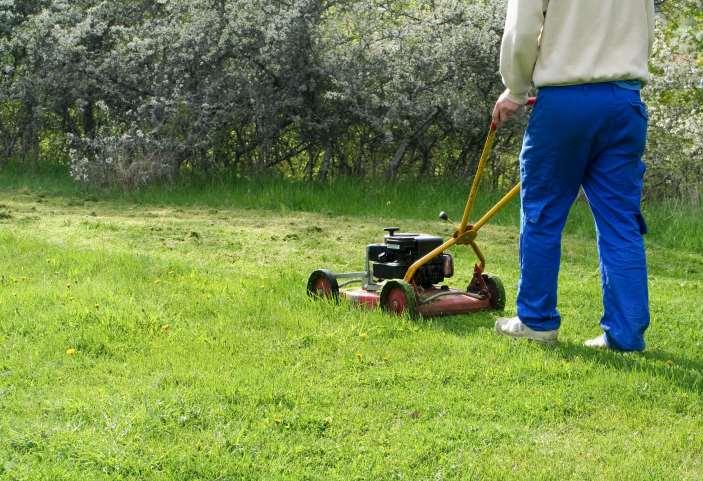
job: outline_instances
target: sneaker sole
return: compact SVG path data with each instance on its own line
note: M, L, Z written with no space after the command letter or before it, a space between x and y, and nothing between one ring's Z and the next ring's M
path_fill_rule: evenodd
M514 339L524 339L542 344L550 345L554 345L558 343L558 338L550 339L543 339L526 336L517 336L503 332L497 329L494 329L495 333L502 336Z

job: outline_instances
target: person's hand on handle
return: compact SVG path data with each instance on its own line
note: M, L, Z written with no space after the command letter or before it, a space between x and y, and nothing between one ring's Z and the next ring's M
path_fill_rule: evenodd
M513 101L508 98L508 92L506 91L500 96L495 105L493 112L492 119L495 126L499 128L506 122L512 118L520 109L523 105L520 104Z

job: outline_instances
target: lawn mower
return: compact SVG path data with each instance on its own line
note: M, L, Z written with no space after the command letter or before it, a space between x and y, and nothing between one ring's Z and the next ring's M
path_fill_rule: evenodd
M480 181L493 146L498 126L494 122L490 128L469 193L461 222L456 226L452 237L445 241L440 237L424 234L402 233L398 227L389 227L384 229L387 233L382 244L371 244L366 247L365 270L361 272L337 273L324 269L314 271L308 279L307 291L310 296L317 298L345 299L356 304L372 308L380 307L390 313L429 317L462 314L489 309L503 310L506 301L504 286L498 277L485 272L486 260L476 242L479 230L520 193L519 183L482 217L473 224L469 223ZM478 260L471 280L466 289L453 289L441 283L454 275L454 258L446 251L456 245L467 245L472 249ZM442 211L440 219L451 223L447 214ZM535 100L531 98L527 105L533 105ZM360 284L357 288L350 287Z

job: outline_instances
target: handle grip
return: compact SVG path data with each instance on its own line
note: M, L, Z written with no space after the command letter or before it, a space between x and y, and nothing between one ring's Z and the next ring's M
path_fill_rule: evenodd
M529 97L525 106L530 107L531 107L535 105L537 101L537 97ZM497 130L497 125L494 121L493 123L492 121L490 129L493 130Z

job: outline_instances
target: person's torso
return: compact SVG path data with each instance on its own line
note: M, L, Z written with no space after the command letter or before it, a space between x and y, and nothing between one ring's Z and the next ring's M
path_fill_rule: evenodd
M629 79L646 82L648 78L648 58L654 18L653 0L549 0L543 29L540 41L540 49L533 78L535 86L574 84Z

